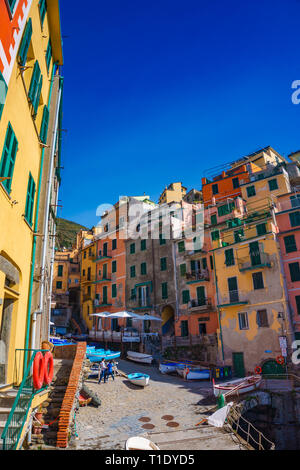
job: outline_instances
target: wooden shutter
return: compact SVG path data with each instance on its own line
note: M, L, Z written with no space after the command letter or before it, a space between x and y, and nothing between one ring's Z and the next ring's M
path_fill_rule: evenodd
M41 73L38 61L36 61L34 65L30 86L28 94L28 97L32 104L33 105L34 105L39 86L40 79L41 75Z
M9 179L3 181L2 184L6 189L10 193L12 183L12 179L17 151L18 147L18 143L10 123L9 124L7 129L6 136L2 156L0 166L0 177L8 177Z
M18 58L19 56L19 61L20 65L25 66L27 60L28 50L29 48L32 35L32 22L31 18L30 18L27 23L24 32L23 37L19 51Z
M47 140L48 129L49 119L49 111L47 106L44 106L44 108L41 126L40 135L40 139L42 143L46 144ZM104 246L103 247L104 249Z

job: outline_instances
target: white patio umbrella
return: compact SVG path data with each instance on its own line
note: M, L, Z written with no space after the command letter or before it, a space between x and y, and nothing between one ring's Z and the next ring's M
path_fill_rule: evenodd
M132 312L126 311L122 311L118 312L112 313L108 315L108 318L136 318L139 316Z
M109 312L99 312L101 313L95 313L89 315L91 316L106 317L111 313Z
M153 316L146 314L142 316L139 316L140 319L144 321L149 320L157 321L162 322L163 320L161 318Z

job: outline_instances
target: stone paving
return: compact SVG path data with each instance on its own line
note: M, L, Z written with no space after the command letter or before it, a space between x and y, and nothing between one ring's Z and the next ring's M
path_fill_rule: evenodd
M73 448L80 449L124 449L125 443L129 436L140 435L148 437L158 444L161 449L236 449L240 448L233 440L232 436L210 426L195 426L202 418L212 414L208 411L216 404L212 391L212 384L207 381L185 381L180 377L161 374L156 367L119 360L119 370L126 374L134 372L143 372L150 375L150 384L146 388L141 388L130 383L125 376L117 376L114 382L110 376L108 383L98 385L96 377L87 379L86 383L92 390L97 392L101 399L101 405L98 409L90 406L80 408L76 416L76 427L78 438L74 441ZM169 415L169 419L162 419L165 415ZM140 418L149 418L141 421Z

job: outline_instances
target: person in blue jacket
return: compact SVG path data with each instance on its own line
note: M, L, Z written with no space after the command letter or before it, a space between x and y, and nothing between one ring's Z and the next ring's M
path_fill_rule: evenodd
M111 375L114 381L114 376L113 365L111 361L109 361L107 365L107 367L105 375L105 379L107 382L110 375Z

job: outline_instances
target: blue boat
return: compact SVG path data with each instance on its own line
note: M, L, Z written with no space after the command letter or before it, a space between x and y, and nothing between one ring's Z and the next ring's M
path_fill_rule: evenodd
M127 376L130 382L136 385L144 387L148 385L149 384L150 376L146 374L142 373L132 373Z
M97 350L95 351L91 351L86 353L86 357L92 362L100 362L102 359L107 360L112 360L117 358L120 357L121 353L119 352L112 351L108 350Z

